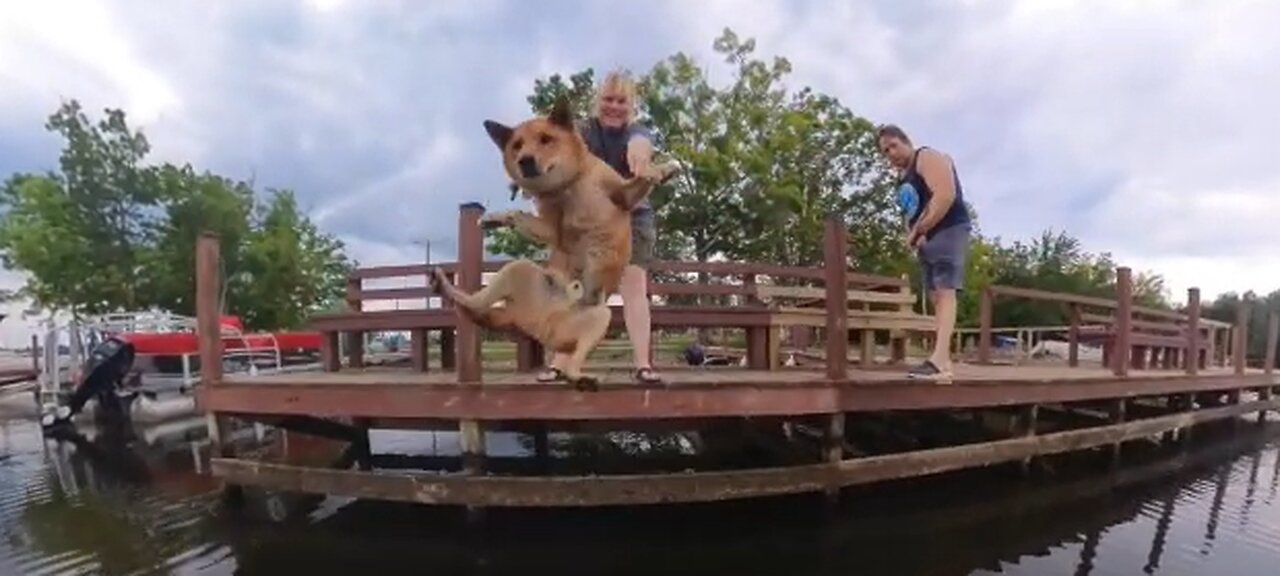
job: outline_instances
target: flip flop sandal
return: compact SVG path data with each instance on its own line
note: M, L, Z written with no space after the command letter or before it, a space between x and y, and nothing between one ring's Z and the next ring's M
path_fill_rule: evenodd
M637 382L648 383L662 383L661 379L651 367L646 367L635 370L633 377Z

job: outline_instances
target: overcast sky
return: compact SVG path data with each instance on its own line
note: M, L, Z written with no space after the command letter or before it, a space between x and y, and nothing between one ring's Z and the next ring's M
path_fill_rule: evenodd
M480 124L486 118L517 122L529 112L525 98L538 76L621 66L641 71L678 50L691 53L726 77L710 46L724 26L757 40L758 56L786 55L795 67L790 83L833 94L874 122L899 122L916 141L951 153L986 233L1026 240L1046 228L1067 229L1093 251L1110 251L1124 264L1165 274L1177 302L1196 284L1210 297L1220 291L1280 289L1280 228L1273 226L1280 209L1280 161L1274 139L1280 128L1275 95L1280 88L1280 2L1266 1L860 1L520 2L512 0L434 1L256 1L45 0L0 3L0 174L54 168L59 144L41 125L62 98L78 97L94 115L106 106L123 108L153 142L153 159L183 162L267 186L293 188L321 227L339 235L362 264L418 261L423 250L414 239L432 238L435 259L453 259L457 204L477 200L493 209L510 205L496 153Z

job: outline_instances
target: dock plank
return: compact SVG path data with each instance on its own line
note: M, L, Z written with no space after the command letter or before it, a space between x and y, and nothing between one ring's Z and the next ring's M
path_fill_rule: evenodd
M955 382L949 385L903 379L899 372L850 370L850 380L830 382L821 371L807 369L770 371L727 368L667 371L668 383L644 386L630 381L628 371L610 372L598 392L580 392L565 383L536 383L534 373L487 373L483 385L458 385L452 372L432 373L379 369L226 378L223 383L199 388L198 401L203 410L245 414L290 414L329 417L346 416L397 419L425 418L495 420L647 420L758 416L786 416L894 410L918 410L985 407L1122 398L1205 391L1228 391L1277 385L1277 377L1257 371L1235 376L1229 369L1208 371L1192 376L1173 370L1135 371L1131 377L1117 377L1102 369L1043 367L960 366Z
M452 371L418 372L401 368L370 367L332 372L300 372L251 376L243 374L224 375L224 384L281 385L304 385L308 386L376 384L381 385L451 385L457 383L457 374ZM771 371L729 367L700 368L678 367L664 367L664 378L669 386L720 384L795 384L827 382L823 368L789 368ZM954 382L1019 381L1029 383L1071 380L1091 380L1115 378L1109 369L1097 367L1071 367L1052 365L1017 366L956 364ZM850 383L878 383L883 384L912 382L905 377L905 370L861 369L855 367L847 370ZM509 370L488 370L483 375L483 384L488 385L537 385L536 374ZM602 385L632 385L630 367L616 367L607 369L588 369L586 373L602 378ZM1128 379L1165 378L1184 375L1183 371L1174 369L1133 371ZM1199 373L1204 376L1232 376L1231 368L1212 367ZM1246 370L1246 375L1262 375L1262 370Z

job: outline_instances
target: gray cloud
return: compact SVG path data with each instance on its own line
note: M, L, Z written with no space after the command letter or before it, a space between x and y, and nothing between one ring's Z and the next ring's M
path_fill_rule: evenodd
M486 117L515 122L528 114L525 98L536 76L590 67L644 69L678 49L694 54L725 78L709 44L726 25L757 40L760 54L788 56L797 69L791 85L807 84L837 96L860 115L901 124L920 142L945 150L955 158L986 233L1025 238L1046 228L1069 229L1094 250L1111 250L1137 268L1160 267L1179 290L1196 281L1209 293L1246 286L1269 289L1280 284L1264 247L1280 244L1280 228L1265 225L1280 206L1271 192L1280 181L1269 143L1280 122L1265 99L1280 86L1276 71L1280 42L1265 26L1280 19L1280 6L1234 1L1212 3L1164 2L1164 13L1123 2L1085 7L1058 2L726 2L619 4L584 1L546 5L497 0L463 3L313 1L288 5L240 1L199 4L104 0L69 15L30 3L0 9L0 172L52 168L57 148L40 126L60 97L79 96L89 107L122 106L149 132L159 159L185 161L264 186L292 187L325 228L347 239L354 255L369 264L419 260L422 249L410 240L431 237L436 259L451 259L458 203L477 200L495 208L507 206L505 180L479 122ZM1242 271L1241 278L1222 278L1226 270Z

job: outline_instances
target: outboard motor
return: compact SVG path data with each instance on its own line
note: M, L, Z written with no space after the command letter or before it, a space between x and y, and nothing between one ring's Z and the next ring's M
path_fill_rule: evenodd
M86 360L80 381L69 398L67 405L58 407L51 413L44 416L41 424L47 428L68 422L75 414L79 413L90 398L96 398L100 415L115 419L123 419L127 412L126 406L117 391L133 367L135 356L135 347L131 342L114 337L109 337L93 348Z

